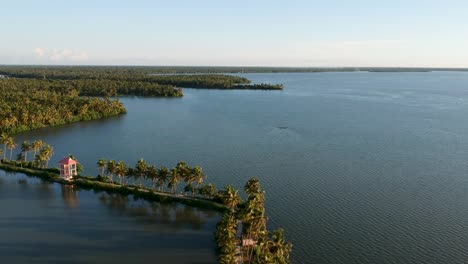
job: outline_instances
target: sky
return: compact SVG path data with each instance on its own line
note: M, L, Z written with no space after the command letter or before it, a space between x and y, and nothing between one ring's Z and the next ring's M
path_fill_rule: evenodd
M64 1L48 0L42 1L0 0L0 64L91 65L182 65L205 66L259 66L328 67L468 67L468 0L392 0L326 0L290 0L286 1L240 0L147 1L143 0L120 1L96 0Z

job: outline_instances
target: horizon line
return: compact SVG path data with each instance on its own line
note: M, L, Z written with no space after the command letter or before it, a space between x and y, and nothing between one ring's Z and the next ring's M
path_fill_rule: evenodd
M468 67L436 67L428 66L430 67L402 66L263 66L259 65L255 66L229 65L149 65L127 64L0 64L0 66L36 66L45 67L49 66L54 67L172 67L177 68L181 67L196 68L205 68L209 67L218 68L278 68L301 69L352 69L371 68L400 69L447 69L468 70Z

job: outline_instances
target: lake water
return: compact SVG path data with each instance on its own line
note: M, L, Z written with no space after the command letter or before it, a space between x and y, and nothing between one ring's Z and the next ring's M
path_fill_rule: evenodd
M44 183L37 179L33 179L21 174L6 174L0 171L0 238L0 263L147 263L151 261L161 263L217 263L214 251L215 246L213 231L220 218L219 213L186 206L143 202L121 196L82 190L58 184Z
M95 163L100 158L122 160L133 165L141 157L157 165L173 166L181 159L192 165L200 165L217 186L231 184L240 189L249 177L258 176L265 190L269 228L284 227L286 238L294 244L293 263L468 263L468 73L450 72L415 73L359 73L242 74L256 82L284 83L285 91L234 91L185 89L183 98L170 99L150 98L121 98L129 113L120 117L39 130L17 135L17 141L42 139L55 147L55 161L68 154L75 154L85 167L87 174L97 174ZM104 207L92 193L82 193L88 209L79 216L95 223L96 213L102 217L97 233L107 222L117 223L121 217L117 211L96 212ZM143 226L131 216L123 215L127 220L118 227L128 231L144 229L146 223L152 231L152 223L143 222ZM161 249L159 244L145 243L142 254ZM65 208L54 212L60 218L70 218L73 212ZM49 204L50 196L41 196L34 203ZM112 252L119 255L126 246L122 245ZM100 246L108 243L107 237L101 237Z

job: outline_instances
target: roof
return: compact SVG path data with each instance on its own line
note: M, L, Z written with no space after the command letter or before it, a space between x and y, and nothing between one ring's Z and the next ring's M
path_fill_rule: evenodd
M66 165L77 164L77 162L71 158L70 157L67 157L63 158L63 159L59 161L59 165L60 164Z

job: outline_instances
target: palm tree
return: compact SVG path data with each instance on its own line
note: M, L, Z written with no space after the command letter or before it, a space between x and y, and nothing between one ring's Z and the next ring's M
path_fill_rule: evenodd
M135 169L131 168L133 167L128 167L127 170L126 175L125 175L127 179L127 184L129 184L132 182L129 180L133 179L134 180L133 185L136 185L137 175L136 177Z
M0 151L0 156L4 154L4 152L1 148ZM2 162L1 158L0 160L0 164Z
M223 201L226 206L232 210L233 210L236 208L240 201L240 198L238 194L238 190L235 190L232 185L228 185L230 186L226 186L225 189L222 194L223 194Z
M32 149L34 152L34 156L36 156L37 152L41 149L44 144L44 142L40 140L35 140L37 141L32 142Z
M238 221L235 216L234 212L231 211L224 214L223 218L221 220L218 224L216 230L215 236L217 243L217 245L220 250L220 263L232 264L237 263L236 258L236 244L237 246L236 237Z
M157 185L159 190L161 190L161 187L164 186L167 181L168 183L169 175L169 170L165 167L163 166L159 168L158 171Z
M128 170L126 166L123 161L119 161L115 166L115 172L119 179L120 184L122 184L122 180L123 176L127 174Z
M200 166L197 166L192 169L192 173L194 181L197 183L197 188L199 188L199 187L207 177L203 172Z
M259 181L256 177L251 177L247 182L244 187L245 192L249 195L255 194L261 192L261 189Z
M146 173L146 178L147 178L151 180L151 187L154 191L155 188L154 184L155 182L158 178L158 171L156 167L152 165L148 167Z
M284 240L283 229L279 229L269 234L268 238L262 239L256 248L256 261L260 263L271 262L269 263L290 264L289 255L292 250L292 244Z
M0 138L0 142L4 145L3 156L3 160L6 160L6 154L7 144L9 140L9 138L8 134L4 133L1 133Z
M206 177L203 173L202 169L198 166L194 167L196 168L187 168L187 171L184 176L184 180L186 183L185 191L191 191L193 197L195 189L193 186L193 183L197 182L197 190L199 187L199 185L203 183L203 179Z
M277 263L290 263L289 260L289 255L292 250L292 244L284 240L283 229L278 229L272 233L271 238L270 248L270 252L272 252Z
M101 177L104 177L104 172L106 168L107 162L105 159L101 158L101 160L100 158L96 164L99 169L100 169L101 173Z
M10 151L10 155L9 160L13 159L12 158L12 154L13 148L14 150L17 146L17 144L12 137L9 137L6 146L7 144L7 147Z
M168 187L172 189L172 193L175 194L177 187L178 183L180 182L180 178L179 173L177 168L172 168L171 171L168 183Z
M187 184L190 182L191 172L191 168L188 166L187 165L185 161L182 161L178 162L175 168L176 168L178 173L179 179L183 179Z
M42 151L40 152L39 153L35 155L34 163L35 163L37 167L41 167L43 168L45 164L46 160L46 158L43 152Z
M216 192L216 188L214 184L210 183L207 185L202 185L202 187L198 188L198 190L199 194L203 195L209 198L213 198Z
M115 160L110 160L107 162L107 166L106 170L109 175L110 182L113 183L113 175L115 172L116 164Z
M45 168L49 167L48 166L48 163L52 156L53 156L54 152L54 148L47 144L41 149L40 154L45 160Z
M30 141L24 141L21 145L21 149L24 154L24 161L28 162L27 161L27 155L29 151L31 151L32 146L31 145L29 142Z
M24 154L25 153L21 152L17 154L16 157L16 161L20 162L24 161ZM22 168L22 164L21 162L21 166Z
M147 164L146 162L142 157L137 163L135 167L135 176L138 178L139 182L139 186L141 189L142 185L142 181L143 177L145 177L148 165Z

